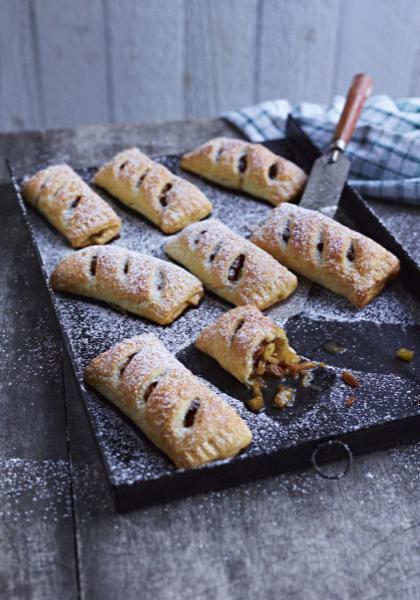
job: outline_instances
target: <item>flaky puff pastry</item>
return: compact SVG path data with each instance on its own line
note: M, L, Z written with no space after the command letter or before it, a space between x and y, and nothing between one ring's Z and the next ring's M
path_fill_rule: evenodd
M262 145L234 139L220 137L213 139L182 157L181 165L184 169L200 175L223 186L244 191L252 195L265 200L274 205L293 200L302 191L307 179L305 173L295 164L275 154Z
M216 219L210 219L202 223L198 223L191 225L175 236L164 246L167 254L187 268L199 278L209 290L235 305L254 304L262 310L289 296L296 289L297 281L295 276L266 253L247 240L238 235Z
M203 287L198 279L183 269L169 262L144 254L139 253L115 246L93 246L72 254L57 265L51 275L51 283L54 290L73 293L97 299L151 320L161 325L169 324L189 306L197 306L203 294Z
M72 246L76 248L84 247L94 244L105 244L119 234L121 226L121 220L112 208L81 179L67 164L51 166L38 172L23 184L22 191L24 198L44 215L50 223L60 231L69 241Z
M285 374L290 366L298 364L299 358L295 351L289 345L286 333L270 319L264 315L254 306L248 305L229 310L213 323L207 326L200 334L196 341L196 347L216 360L220 366L230 373L241 382L249 386L253 384L269 370L271 364L276 366L278 376ZM265 368L262 372L263 362Z
M212 204L198 188L184 179L176 176L161 164L153 161L137 148L130 148L116 155L97 172L94 180L97 185L103 188L132 209L140 213L154 223L165 233L175 233L191 223L199 220L209 215L212 210Z
M251 240L282 263L302 275L345 297L357 307L362 307L371 301L383 288L388 281L397 275L400 268L399 260L387 250L372 240L315 211L288 204L276 208L261 227L256 230L252 236Z
M146 334L127 339L92 360L85 369L85 381L95 388L129 417L178 467L187 468L196 467L215 460L230 458L249 445L252 438L250 430L235 410L226 403L179 362L153 334Z

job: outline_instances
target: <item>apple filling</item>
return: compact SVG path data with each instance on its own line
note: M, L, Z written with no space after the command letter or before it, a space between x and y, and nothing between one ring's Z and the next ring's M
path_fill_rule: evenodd
M252 392L253 396L249 402L249 406L253 411L258 412L264 408L264 399L262 390L265 386L265 378L272 377L283 379L287 376L293 378L323 364L312 361L302 361L295 351L289 345L286 336L276 338L272 341L264 340L262 342L255 352L253 358L253 371L250 379ZM292 389L286 393L284 385L280 385L274 400L275 407L283 408L294 398L294 393Z

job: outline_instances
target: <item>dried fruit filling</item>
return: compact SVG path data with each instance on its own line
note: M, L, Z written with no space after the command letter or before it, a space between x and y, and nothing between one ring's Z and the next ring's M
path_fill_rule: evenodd
M310 369L320 366L320 363L309 361L300 362L300 358L293 349L289 346L287 338L284 334L284 337L278 337L273 340L264 340L255 352L253 358L253 372L251 377L253 397L252 400L261 399L259 402L253 402L257 407L252 406L252 410L261 410L263 407L263 398L262 389L265 385L264 380L265 377L274 377L282 379L287 376L293 377ZM274 404L280 406L278 402Z
M288 344L287 339L278 337L272 341L264 340L254 354L254 370L251 379L255 380L266 375L270 376L281 377L285 376L293 366L299 364L299 358L295 352Z

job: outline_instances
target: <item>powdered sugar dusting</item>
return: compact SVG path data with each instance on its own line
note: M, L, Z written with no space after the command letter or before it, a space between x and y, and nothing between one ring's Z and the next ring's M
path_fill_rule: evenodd
M419 302L402 284L398 279L392 283L371 303L361 309L357 309L348 303L346 299L313 284L310 300L305 306L302 314L316 320L332 320L349 322L356 321L363 321L379 323L389 323L405 325L411 325L420 324Z
M112 246L93 246L72 254L62 262L54 272L54 288L65 292L68 288L66 283L70 278L70 273L81 271L79 293L106 299L109 295L109 288L120 291L121 299L116 304L136 314L148 313L159 322L182 308L198 294L202 293L202 286L199 280L185 270L175 265L146 254L127 250L114 245ZM92 260L95 260L95 274L92 273Z
M94 180L105 189L112 193L119 186L119 197L124 199L126 205L141 207L147 204L149 217L164 231L171 232L179 230L183 223L195 220L208 215L211 211L211 204L198 188L185 180L176 176L163 165L150 159L137 148L132 148L118 154L99 170Z
M88 361L121 340L142 333L153 333L195 373L238 410L253 432L253 442L243 456L274 452L306 441L362 428L405 415L418 413L418 385L415 381L393 375L384 376L363 372L357 373L363 382L362 393L350 409L345 405L350 389L342 383L337 369L330 368L316 373L314 381L318 388L301 389L295 406L282 411L267 407L267 412L255 416L246 409L243 402L247 395L245 387L220 369L212 360L195 350L192 344L205 325L213 322L231 306L207 292L199 308L188 310L169 327L160 327L150 322L86 299L57 294L55 300L57 311L71 343L79 379ZM115 486L159 478L175 470L168 460L118 411L89 389L86 393L87 406L111 480ZM353 308L343 299L314 285L304 310L304 315L313 320L362 321L411 325L420 321L419 303L396 281L370 305L359 311ZM215 206L213 215L239 234L247 236L265 219L272 209L269 205L207 184L195 177L181 173L202 189ZM122 219L121 238L112 243L167 260L162 246L169 238L140 216L105 196ZM50 274L55 265L72 251L66 241L35 212L30 211L29 217L46 272ZM282 305L278 304L265 313L280 323L282 318ZM161 161L175 172L180 173L177 158L165 158ZM82 174L88 182L93 170L86 170Z
M37 520L41 518L45 521L57 522L64 517L71 518L71 503L69 491L70 485L70 474L67 460L38 460L15 458L0 459L0 466L2 475L0 483L0 517L9 520L30 523L36 514Z
M385 249L370 239L315 211L306 209L289 203L282 203L274 212L252 238L260 247L267 250L280 261L292 268L297 268L302 275L330 287L332 274L334 274L335 289L340 289L343 294L355 304L362 304L370 295L370 291L389 278L399 270L399 260Z
M269 149L261 145L237 139L219 137L212 139L185 156L184 166L192 171L201 173L210 180L237 189L241 189L258 197L266 199L275 205L283 201L293 199L303 187L307 177L300 167L284 158L272 153Z

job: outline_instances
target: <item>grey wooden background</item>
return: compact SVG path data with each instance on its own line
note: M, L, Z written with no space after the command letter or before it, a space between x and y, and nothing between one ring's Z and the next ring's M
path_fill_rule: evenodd
M0 130L65 127L91 123L142 122L213 116L228 109L275 97L286 97L292 100L327 101L336 92L344 93L353 74L361 70L368 70L375 79L375 91L400 96L420 94L420 1L411 0L0 0Z

